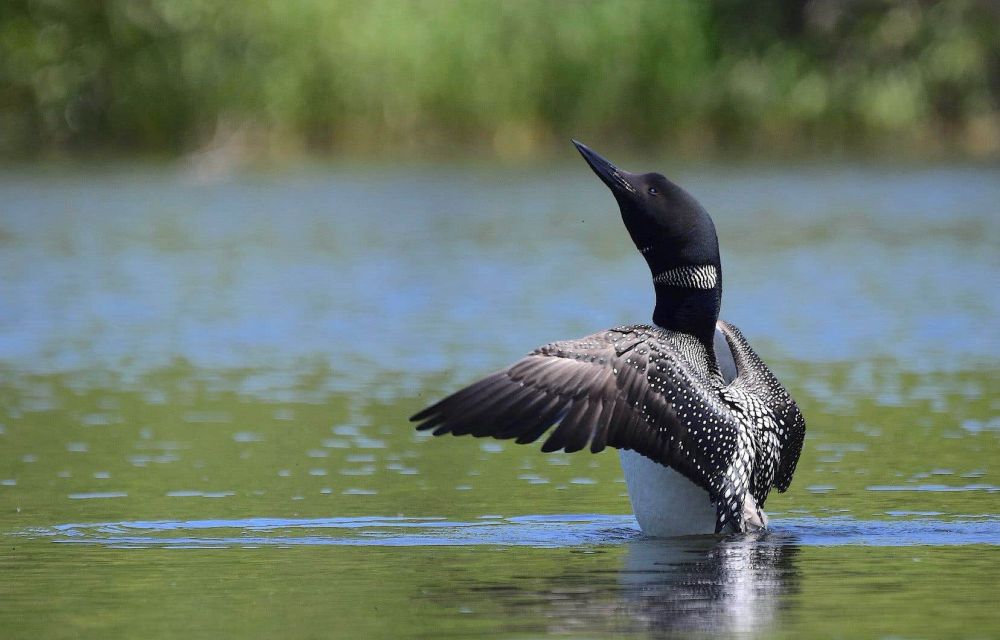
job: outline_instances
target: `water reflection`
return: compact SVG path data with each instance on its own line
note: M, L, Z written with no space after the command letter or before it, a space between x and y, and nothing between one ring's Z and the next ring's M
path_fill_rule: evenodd
M478 574L460 582L458 590L429 582L421 588L424 598L439 606L448 603L469 609L487 600L497 606L506 631L517 631L521 620L544 621L546 632L575 634L707 632L713 634L748 633L774 627L782 600L798 590L799 574L797 563L799 548L791 538L769 535L726 539L704 536L668 540L634 539L624 543L624 552L617 564L604 559L595 563L565 562L559 571L546 575L517 575L500 579L492 574ZM589 549L579 553L605 553L609 550Z
M799 572L795 561L800 549L792 539L772 534L722 540L699 540L679 545L656 541L641 540L630 543L620 578L621 588L620 605L631 625L652 631L701 629L706 631L744 633L771 627L776 620L780 599L797 590Z

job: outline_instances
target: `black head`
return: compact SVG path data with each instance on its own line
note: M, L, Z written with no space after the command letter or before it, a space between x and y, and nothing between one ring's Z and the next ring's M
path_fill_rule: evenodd
M713 332L721 298L721 268L717 235L712 219L700 204L683 189L658 173L637 174L624 171L584 145L574 140L574 144L596 174L608 187L618 202L623 220L636 246L649 265L657 291L657 307L653 320L662 326L701 335L708 331Z
M656 267L666 268L687 265L719 264L718 242L715 227L708 213L691 195L659 173L630 173L617 168L610 162L575 139L574 144L594 171L609 188L619 204L623 220L636 246L646 257L654 271ZM652 261L655 256L657 265Z

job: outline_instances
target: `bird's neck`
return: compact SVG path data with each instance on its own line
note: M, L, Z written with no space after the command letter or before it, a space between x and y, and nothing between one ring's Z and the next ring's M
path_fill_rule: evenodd
M716 281L711 288L697 288L664 283L655 283L656 304L653 316L654 323L662 328L695 336L705 347L710 359L714 363L714 340L715 328L719 315L721 300L721 278L717 277Z
M688 244L702 249L686 254L682 251L668 251L669 243L648 245L644 250L641 242L635 241L649 266L654 286L656 302L653 317L654 323L662 328L694 336L703 346L708 357L709 368L714 373L719 373L714 347L715 330L721 306L722 288L722 274L718 248L718 241L711 224L701 238L688 239Z

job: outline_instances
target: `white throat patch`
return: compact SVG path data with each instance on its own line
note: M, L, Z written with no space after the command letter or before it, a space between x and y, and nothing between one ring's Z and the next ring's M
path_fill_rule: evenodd
M698 266L686 266L674 268L657 274L653 279L653 283L700 289L714 289L718 282L718 269L713 265L700 265Z

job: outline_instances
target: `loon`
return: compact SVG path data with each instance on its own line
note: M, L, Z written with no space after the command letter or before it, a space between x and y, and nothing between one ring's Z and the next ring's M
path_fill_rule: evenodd
M644 534L653 537L714 533L744 533L768 528L763 506L772 487L788 490L804 441L805 422L794 401L735 326L719 319L722 285L718 237L711 217L691 195L659 173L634 174L624 171L576 140L572 141L586 161L614 195L629 234L650 268L655 291L654 323L622 326L580 338L547 343L512 365L458 391L410 417L419 430L515 440L519 445L534 442L556 425L541 447L543 452L618 449L633 511Z

